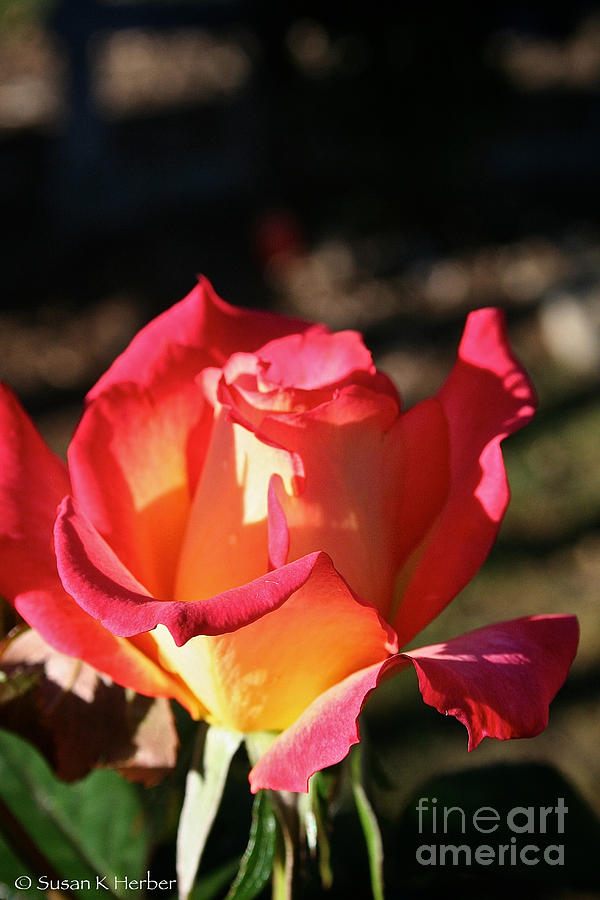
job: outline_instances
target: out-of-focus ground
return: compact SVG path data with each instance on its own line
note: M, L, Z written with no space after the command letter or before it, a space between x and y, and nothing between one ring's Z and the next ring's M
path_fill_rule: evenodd
M64 454L88 388L144 322L191 289L197 270L206 273L226 299L363 330L379 366L393 377L409 406L438 388L449 370L467 310L489 304L506 308L511 341L537 388L540 409L535 422L504 445L513 499L490 559L466 590L417 641L434 642L493 621L536 613L575 612L581 623L581 648L568 681L551 710L550 728L533 741L487 742L468 757L463 727L423 706L411 673L386 685L370 703L366 720L391 785L377 800L392 818L424 778L497 761L546 760L559 770L600 816L600 613L600 189L600 8L576 3L557 13L522 4L506 4L502 12L403 8L391 17L350 6L295 3L286 12L268 3L51 3L4 1L0 8L0 184L4 196L3 299L0 315L0 377L15 389L55 451Z

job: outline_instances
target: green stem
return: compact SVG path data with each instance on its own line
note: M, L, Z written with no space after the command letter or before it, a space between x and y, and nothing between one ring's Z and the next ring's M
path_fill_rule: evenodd
M323 888L327 890L333 885L333 874L331 864L331 851L329 839L322 800L319 794L316 777L314 775L309 782L309 797L316 825L318 854L319 874Z
M362 747L358 745L353 751L350 758L352 777L352 788L360 823L364 834L368 857L373 900L384 900L383 863L383 847L378 822L363 785Z
M280 826L278 830L278 839L273 863L272 880L272 900L292 900L293 862L293 846L288 832L282 827L279 819L278 819Z

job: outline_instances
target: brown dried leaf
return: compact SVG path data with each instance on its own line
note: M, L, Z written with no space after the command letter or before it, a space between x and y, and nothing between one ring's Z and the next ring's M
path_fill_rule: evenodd
M60 778L70 781L80 778L96 767L114 767L131 780L141 781L148 786L156 783L175 765L178 743L173 716L168 701L163 698L149 698L127 691L87 664L54 650L33 629L19 633L0 644L0 726L19 734L37 746Z

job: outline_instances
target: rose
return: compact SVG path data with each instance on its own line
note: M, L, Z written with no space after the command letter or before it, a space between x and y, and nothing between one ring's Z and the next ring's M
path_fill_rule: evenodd
M48 450L8 389L2 388L0 410L0 590L57 650L79 657L139 693L176 698L193 716L246 733L268 730L281 733L251 771L251 787L304 791L310 774L342 759L359 739L357 719L367 696L382 678L413 665L424 701L466 724L471 749L486 735L503 739L536 735L547 725L549 703L565 679L577 645L577 621L571 616L536 616L490 626L439 645L399 653L447 604L479 569L495 538L509 496L499 442L530 420L534 410L533 389L509 349L500 312L489 308L469 315L456 364L438 395L403 413L393 384L375 369L359 335L226 305L203 279L189 296L145 327L95 386L69 449L69 470Z

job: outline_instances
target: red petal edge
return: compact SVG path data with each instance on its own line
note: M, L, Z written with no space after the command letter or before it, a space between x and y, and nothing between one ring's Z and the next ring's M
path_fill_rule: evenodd
M231 589L211 598L188 602L161 600L151 597L145 589L124 566L101 536L84 516L76 510L73 499L67 496L61 503L55 526L55 546L59 575L65 588L81 607L115 635L127 637L147 632L162 623L168 628L178 647L198 634L215 635L231 632L251 623L280 606L313 576L320 574L341 579L327 554L319 551L303 557L240 587ZM380 620L389 635L389 648L395 641L395 636L387 624ZM356 596L357 603L371 606Z
M516 737L531 737L541 732L548 723L548 705L564 682L577 648L578 627L576 618L565 614L523 618L482 628L444 643L396 655L353 674L321 695L296 721L278 737L250 772L251 790L269 789L306 792L311 774L343 759L360 737L357 719L369 694L383 678L407 668L409 661L415 667L423 700L443 713L455 716L468 730L470 751L486 736L504 740Z
M535 394L526 374L512 353L506 333L504 314L498 309L489 308L475 311L468 316L455 365L438 395L449 429L450 492L440 515L423 544L423 552L402 598L394 623L402 647L443 610L478 571L493 545L509 498L509 493L500 444L501 440L529 422L535 412Z
M187 296L151 321L137 333L129 345L88 393L87 400L91 401L111 384L129 380L144 385L155 363L162 357L168 344L177 344L211 353L215 365L222 365L233 352L254 351L266 343L287 334L305 331L312 323L267 312L232 306L221 299L205 276L200 276L197 284Z
M321 694L290 727L283 731L251 770L249 777L252 794L261 789L282 790L307 793L309 779L314 773L343 759L353 745L360 741L358 718L368 696L376 687L384 675L407 668L409 663L397 654L384 661L359 670Z
M48 448L10 389L0 383L0 496L2 511L0 523L0 590L24 619L52 646L60 652L81 659L108 675L117 683L149 696L174 696L197 716L197 702L170 674L163 671L133 644L117 637L84 612L64 590L58 576L52 545L52 528L59 499L70 488L66 466Z

